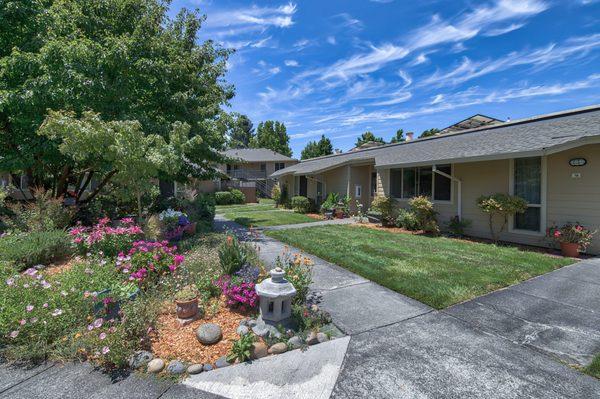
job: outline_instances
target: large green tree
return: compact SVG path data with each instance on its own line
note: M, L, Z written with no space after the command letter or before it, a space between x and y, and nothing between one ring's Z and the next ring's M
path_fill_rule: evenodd
M403 129L398 129L396 132L395 136L390 140L390 143L396 143L403 142L406 140L404 136L404 132Z
M249 148L252 141L254 137L254 131L253 124L250 119L246 115L240 114L234 114L232 124L230 136L229 148Z
M256 131L256 135L252 141L251 146L254 148L267 148L284 155L288 156L292 156L292 151L289 145L289 138L286 127L283 122L268 120L259 124Z
M359 147L366 143L371 142L385 143L384 139L380 137L376 137L372 132L368 131L367 131L357 138L357 140L355 144L356 147Z
M307 143L301 154L301 159L308 159L333 154L333 148L330 139L322 135L319 141L311 141Z
M8 0L0 3L0 170L26 173L33 184L52 189L56 196L64 194L69 184L77 184L89 171L77 159L60 150L63 137L36 133L49 112L62 110L79 119L85 111L92 111L104 121L136 121L144 135L158 135L168 143L174 122L184 123L190 128L184 155L184 165L176 171L161 171L163 177L182 180L187 176L205 177L214 173L213 165L221 160L218 150L225 146L226 116L221 108L233 95L233 87L224 83L225 65L229 52L213 45L212 41L200 42L196 38L203 19L197 12L182 10L174 19L168 16L169 1L157 0ZM97 179L111 178L109 168L98 171Z
M419 137L423 138L428 137L434 136L439 134L440 132L440 130L436 128L432 128L430 129L424 130Z

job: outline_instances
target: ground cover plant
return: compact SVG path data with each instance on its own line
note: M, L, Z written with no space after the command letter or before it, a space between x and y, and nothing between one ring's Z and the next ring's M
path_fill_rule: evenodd
M541 253L526 251L513 247L471 242L444 237L431 237L402 233L396 233L356 226L323 226L265 232L270 236L337 264L368 279L434 307L440 309L553 270L573 262L572 259L554 257Z
M40 264L46 264L67 257L72 252L71 243L68 234L62 230L53 230L51 231L41 231L26 233L18 233L6 234L0 238L0 261L5 261L9 262L19 271Z

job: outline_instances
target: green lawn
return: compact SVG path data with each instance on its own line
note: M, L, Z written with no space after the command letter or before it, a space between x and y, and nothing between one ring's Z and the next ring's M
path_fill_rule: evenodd
M316 221L314 218L288 210L275 208L274 203L263 200L258 204L233 205L223 206L217 206L216 210L218 214L222 214L228 219L245 226L263 227L272 226L303 223Z
M267 231L268 235L339 265L368 279L434 307L440 309L522 281L572 263L572 259L553 257L539 253L520 250L513 247L501 247L489 244L468 242L444 237L431 237L382 231L358 226L331 225L276 231Z

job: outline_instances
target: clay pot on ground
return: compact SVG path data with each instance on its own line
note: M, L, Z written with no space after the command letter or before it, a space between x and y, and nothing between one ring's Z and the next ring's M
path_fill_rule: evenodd
M193 317L197 315L198 311L198 298L187 300L175 300L177 317L181 319L188 319Z
M344 218L344 210L340 208L339 208L335 210L335 214L336 218L340 219Z
M579 257L579 249L580 247L578 243L573 243L561 242L560 245L563 256L576 258Z

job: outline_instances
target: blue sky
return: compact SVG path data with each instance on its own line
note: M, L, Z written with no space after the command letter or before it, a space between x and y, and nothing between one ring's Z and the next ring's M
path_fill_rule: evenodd
M226 47L237 49L229 61L228 81L236 86L236 96L231 105L231 110L247 114L256 126L260 120L275 119L286 123L295 157L299 155L306 143L324 134L332 140L334 147L345 151L353 147L356 137L368 129L388 140L400 128L420 134L423 130L434 127L443 128L477 112L502 119L513 119L587 105L600 103L600 0L507 0L471 1L331 0L286 2L282 1L173 0L172 13L183 7L198 8L208 16L198 40L212 39Z

